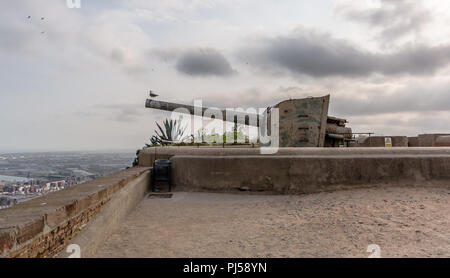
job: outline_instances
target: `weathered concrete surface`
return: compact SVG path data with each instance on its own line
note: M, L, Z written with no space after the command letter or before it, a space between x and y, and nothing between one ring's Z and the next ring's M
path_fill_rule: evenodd
M176 155L219 156L236 156L257 155L261 155L261 151L259 147L254 147L254 148L246 146L242 147L189 147L151 147L142 149L139 154L139 165L145 167L150 167L155 159L168 159ZM393 155L401 154L410 155L431 155L435 154L439 155L446 154L450 154L450 148L417 148L399 147L397 148L280 148L274 156L295 155L309 155L322 156L345 155L370 155L375 154L380 155L384 154Z
M417 137L408 137L408 146L411 147L420 147L419 140L420 139L416 136Z
M95 216L74 239L67 244L75 244L80 245L81 257L92 257L99 245L103 243L107 235L121 225L125 218L142 200L149 191L150 189L151 175L150 171L147 171L134 180L130 181L127 185L115 194L113 199L105 205L100 212L95 215ZM65 258L69 256L69 254L64 250L59 253L58 257Z
M121 171L63 190L52 193L17 205L0 211L0 257L52 257L62 250L69 240L74 237L105 204L110 201L114 194L124 187L131 181L150 169L143 167L137 167Z
M94 257L368 257L367 248L369 244L378 244L381 249L380 257L450 257L450 188L430 187L402 187L400 188L375 188L290 196L282 195L272 196L268 195L195 193L175 192L171 199L144 199L139 205L126 219L121 228L109 235L97 251Z
M443 139L442 137L450 136L450 134L420 134L419 137L419 145L425 147L429 147L450 146L449 142L446 140L441 140Z
M445 147L443 146L450 147L450 135L442 135L437 137L435 142L435 146L438 146Z
M279 109L279 143L281 147L323 147L324 145L330 96L328 95L321 97L313 97L302 99L291 99L283 101L273 107ZM269 131L271 124L269 119L268 123Z
M238 190L259 191L286 194L314 193L324 191L331 191L358 187L383 186L392 186L403 182L425 184L429 181L445 181L450 187L450 154L437 155L373 154L355 155L332 155L262 156L198 156L178 155L171 158L172 164L172 177L175 190L188 191L208 191L217 192Z

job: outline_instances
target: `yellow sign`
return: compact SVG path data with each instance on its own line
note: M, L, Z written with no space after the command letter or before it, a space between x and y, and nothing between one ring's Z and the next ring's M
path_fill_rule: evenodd
M389 137L385 137L385 147L392 147L392 139Z

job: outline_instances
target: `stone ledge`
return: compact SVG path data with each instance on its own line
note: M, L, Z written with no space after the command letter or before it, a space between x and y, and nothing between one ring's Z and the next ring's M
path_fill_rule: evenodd
M0 257L50 257L57 253L70 239L74 237L105 204L110 201L113 195L127 184L150 169L145 167L134 167L95 179L67 189L48 194L0 211Z
M440 155L445 154L450 155L450 148L440 147L405 147L385 148L363 147L341 148L303 148L287 147L279 148L275 154L269 155L261 155L261 149L258 147L243 146L239 147L228 146L224 147L210 146L193 147L191 146L165 146L161 147L150 147L142 149L139 153L139 166L151 167L154 159L169 159L174 156L184 155L207 156L250 156L257 155L266 157L269 156L287 156L291 155L312 156L363 155Z

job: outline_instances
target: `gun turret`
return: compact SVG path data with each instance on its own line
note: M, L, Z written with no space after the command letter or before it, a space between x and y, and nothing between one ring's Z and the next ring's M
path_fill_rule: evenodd
M311 147L338 146L346 140L352 138L352 133L351 129L345 126L346 120L328 116L329 95L321 97L312 97L301 99L291 99L279 103L272 108L279 108L279 139L280 147ZM246 125L255 126L259 126L263 115L241 111L215 108L201 107L162 101L147 99L144 107L149 108L184 113L192 115L199 115L210 118L216 118L216 115L220 116L221 120L235 123L242 122ZM270 114L270 108L268 108L266 113ZM270 123L268 127L270 133Z

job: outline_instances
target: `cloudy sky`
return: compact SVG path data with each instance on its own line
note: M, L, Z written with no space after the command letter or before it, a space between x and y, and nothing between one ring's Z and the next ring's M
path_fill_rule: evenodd
M414 135L419 133L450 132L450 2L439 0L362 0L276 1L254 0L167 0L163 1L141 0L81 0L81 8L69 8L64 0L2 0L0 6L0 151L55 150L138 149L152 134L156 122L168 117L168 113L143 108L148 90L152 89L160 94L160 99L191 104L194 99L202 99L204 104L220 107L267 107L285 99L331 94L330 115L347 118L354 132L372 132L385 135Z

